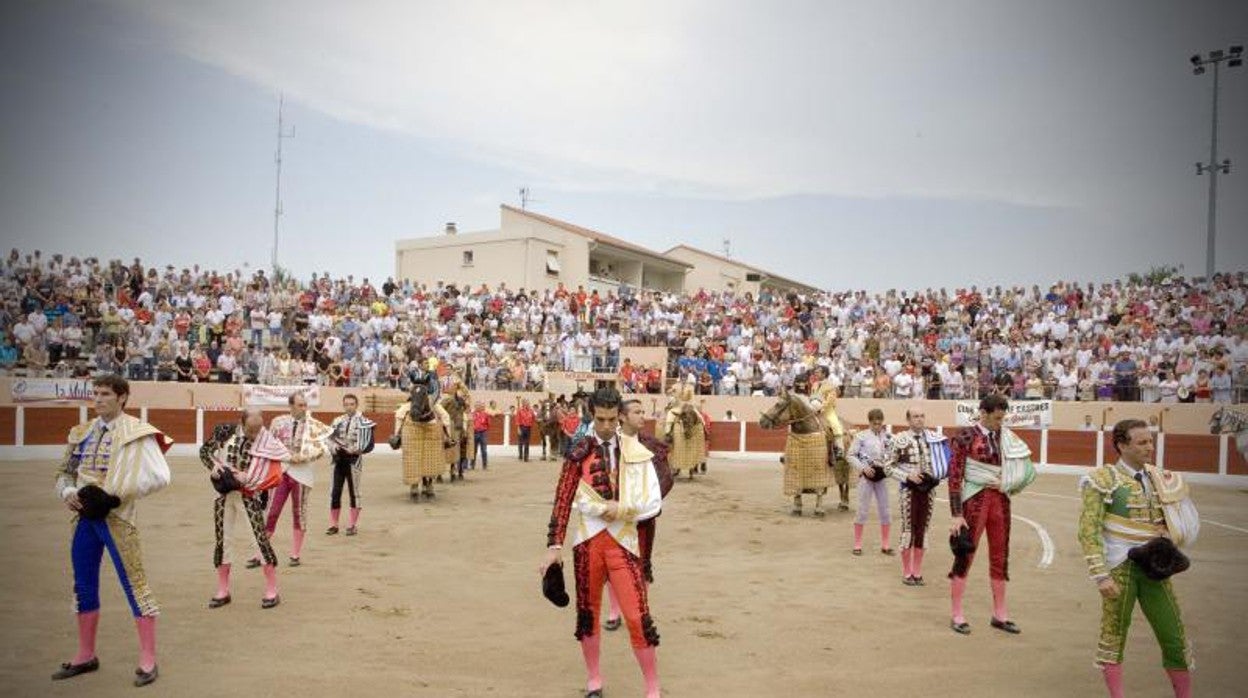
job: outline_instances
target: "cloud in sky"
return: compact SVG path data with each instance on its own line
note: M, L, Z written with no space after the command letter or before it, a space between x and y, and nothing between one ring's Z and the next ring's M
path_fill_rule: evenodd
M527 171L558 189L659 189L684 195L731 198L812 195L970 199L1048 206L1078 206L1116 193L1106 176L1138 168L1170 125L1173 95L1148 91L1163 70L1182 75L1182 58L1149 44L1170 14L1181 18L1183 10L1155 4L1145 13L1140 3L1105 3L1075 8L1061 3L597 2L313 3L309 2L126 2L160 27L175 50L274 90L339 119L434 140L462 155Z
M464 230L497 227L498 207L526 184L537 192L537 211L663 250L679 241L715 250L730 237L736 254L759 266L827 287L875 288L1111 278L1159 264L1186 264L1189 273L1203 270L1206 181L1190 165L1208 157L1210 76L1192 77L1187 55L1245 40L1242 3L1107 0L1099 3L975 2L409 2L378 3L99 0L90 4L12 3L0 6L0 85L13 108L0 112L0 228L13 245L218 267L267 266L273 229L273 117L279 90L299 135L288 144L284 169L281 262L296 271L381 276L392 273L394 239L434 233L452 219ZM1223 76L1221 156L1235 159L1235 172L1220 180L1219 268L1248 269L1248 70Z

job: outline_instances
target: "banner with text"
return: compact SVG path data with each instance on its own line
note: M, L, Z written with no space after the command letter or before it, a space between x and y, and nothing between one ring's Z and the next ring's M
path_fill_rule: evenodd
M93 401L94 391L92 380L70 379L48 379L20 378L13 381L11 385L11 398L14 403L45 401Z
M1053 418L1053 400L1019 400L1010 402L1003 425L1013 428L1041 428L1051 425ZM956 406L956 425L961 426L967 426L976 423L979 418L979 409L977 401L957 401Z
M564 395L569 397L579 391L591 393L595 390L600 381L615 383L619 377L617 373L567 372L551 371L546 373L546 391L555 395Z
M303 394L307 400L309 407L317 407L320 403L320 395L319 386L313 385L275 386L245 384L243 388L244 405L253 406L287 406L290 395L295 394Z

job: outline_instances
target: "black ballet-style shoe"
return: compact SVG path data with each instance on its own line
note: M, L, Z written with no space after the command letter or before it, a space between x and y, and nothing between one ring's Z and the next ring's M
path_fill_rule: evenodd
M895 554L893 548L881 548L880 552L884 555L891 556Z
M964 635L968 635L971 634L971 626L965 622L961 623L951 620L950 623L950 628L957 633Z
M924 580L922 576L916 576L912 578L914 586L925 586Z
M291 567L297 567L301 565L301 561L299 557L290 556L288 564Z
M271 609L279 605L281 601L280 595L270 598L262 598L261 609Z
M353 536L357 535L357 529L355 526L351 526L346 529L345 536Z
M60 669L51 676L52 681L62 680L75 677L81 674L93 672L98 670L100 665L98 657L94 657L86 662L78 664L74 664L67 662L61 664Z
M136 677L134 681L134 687L140 687L148 685L156 681L159 675L158 666L154 666L150 672L145 672L140 668L135 671Z
M1020 634L1021 630L1014 622L1009 620L1003 621L993 617L990 623L993 628L1000 630L1009 634Z
M261 560L257 558L250 558L244 566L248 569L253 569L261 566L262 564Z
M609 619L605 622L603 626L606 630L611 631L615 631L619 629L622 624L622 620L619 618L615 618L613 619Z
M225 597L212 597L206 606L210 609L215 609L230 604L232 600L231 596L227 594Z
M905 576L902 581L903 585L910 586L915 586L914 578L910 576Z
M331 526L325 531L326 535L335 535L339 533L339 529L338 526Z
M585 698L603 698L604 694L602 688L590 690L585 693Z

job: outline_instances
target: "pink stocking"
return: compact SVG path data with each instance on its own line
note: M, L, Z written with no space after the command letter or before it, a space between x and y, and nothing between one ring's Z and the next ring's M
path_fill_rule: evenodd
M901 555L903 571L903 577L908 578L913 577L911 560L912 552L912 548L903 548L901 551Z
M140 659L139 668L146 673L152 672L156 665L156 630L155 626L156 616L142 616L135 619L139 637L140 651Z
M602 681L599 662L601 634L596 632L594 634L583 637L580 642L587 673L586 691L590 691L602 688Z
M278 596L276 565L265 564L263 568L266 584L265 599L271 599Z
M634 648L634 653L641 668L646 688L646 698L660 698L660 689L657 666L657 657L655 647L646 647L644 648Z
M914 577L922 577L922 562L924 554L924 549L919 547L911 548L911 572Z
M862 544L864 525L862 524L854 524L853 531L854 529L854 550L861 550Z
M990 581L993 599L993 615L997 620L1002 621L1008 620L1008 613L1006 605L1006 580L1002 579L991 579Z
M966 622L963 610L963 598L968 580L964 577L953 577L950 580L951 586L952 621L960 624Z
M1184 669L1167 669L1166 671L1171 681L1174 692L1175 698L1190 698L1191 694L1191 679L1189 671Z
M1123 687L1123 672L1121 664L1115 663L1101 664L1104 679L1110 698L1124 698Z
M349 513L350 525L353 529L357 526L361 510L360 508L356 507L351 507Z
M78 653L70 663L76 665L86 663L96 656L96 638L99 621L99 610L78 613L77 618L79 641Z
M224 598L229 596L231 564L223 564L217 567L218 577L218 586L215 598Z
M297 559L300 558L302 548L304 543L305 531L294 528L293 535L292 557Z
M881 536L881 549L890 549L890 534L891 524L880 524Z
M330 517L331 527L337 528L339 524L340 514L340 509L330 509Z

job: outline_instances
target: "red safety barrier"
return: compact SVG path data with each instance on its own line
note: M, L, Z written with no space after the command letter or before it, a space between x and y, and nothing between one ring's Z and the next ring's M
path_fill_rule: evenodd
M1015 433L1029 445L1036 460L1061 465L1090 466L1097 464L1097 438L1103 441L1103 460L1112 463L1116 458L1109 432L1051 430L1047 431L1047 453L1041 451L1042 430L1016 429ZM1179 471L1217 474L1222 437L1216 434L1165 434L1163 463L1167 468ZM69 431L81 418L79 406L23 406L24 445L43 446L64 444ZM152 408L147 413L148 421L185 447L196 445L196 410ZM764 430L757 422L745 422L745 452L760 453L783 452L787 430ZM742 423L722 421L709 424L710 449L733 454L740 448ZM0 406L0 446L16 445L17 406ZM510 421L510 444L518 444L518 428L514 421L500 416L492 418L486 442L497 447L504 443L506 422ZM232 422L238 418L237 410L203 410L203 436L209 436L216 425ZM394 428L393 414L389 412L371 412L366 415L378 424L374 436L378 445L384 447ZM1229 438L1226 474L1248 477L1248 464L1236 449L1234 439ZM315 411L313 417L329 424L339 413L331 411ZM266 424L288 410L275 408L264 413ZM644 432L654 435L657 421L648 419ZM540 447L540 433L535 425L531 443ZM141 413L137 407L125 411L137 417ZM957 428L949 428L945 432L952 437ZM846 423L847 429L864 428Z
M746 450L753 452L783 452L787 435L787 429L764 429L757 423L749 422L746 426Z
M487 431L486 442L489 445L502 445L504 442L505 421L503 415L490 417L490 424Z
M1227 465L1227 474L1244 476L1248 474L1248 462L1240 453L1237 448L1235 439L1233 437L1229 439Z
M62 445L66 443L69 430L80 423L80 409L76 406L71 407L24 407L24 445Z
M1013 429L1014 433L1022 440L1026 443L1031 450L1033 460L1039 460L1041 456L1041 431L1033 429Z
M0 408L0 446L11 446L16 444L16 406L5 406Z
M376 424L374 432L375 450L382 452L390 452L388 441L390 437L394 432L394 416L392 412L368 412L364 415Z
M710 451L737 451L740 447L740 422L711 422L710 427Z
M1187 472L1217 473L1219 468L1219 436L1210 435L1166 434L1163 464L1168 469ZM1112 450L1106 452L1106 460L1111 461Z
M148 413L148 422L170 437L176 444L185 445L196 445L196 412L192 410L176 409L165 409L149 408Z
M1063 431L1049 430L1048 435L1048 453L1047 462L1056 464L1080 466L1096 466L1096 443L1099 433L1083 431ZM1037 448L1033 452L1033 458L1039 459L1041 455Z

